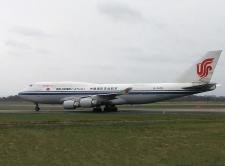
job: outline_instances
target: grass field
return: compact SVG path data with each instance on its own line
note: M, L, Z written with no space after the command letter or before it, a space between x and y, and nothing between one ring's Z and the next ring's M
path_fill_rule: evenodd
M225 165L225 115L223 114L165 114L125 113L107 113L99 114L87 112L82 113L64 112L52 113L24 113L0 114L0 165L8 166L13 165L21 166L28 165L54 166L71 165L114 165L182 165L200 165L204 166L211 165Z

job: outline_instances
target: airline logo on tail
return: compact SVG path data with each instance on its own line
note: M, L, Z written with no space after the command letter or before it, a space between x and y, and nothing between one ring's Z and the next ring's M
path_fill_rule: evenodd
M209 58L202 61L202 62L197 64L197 72L198 76L202 78L208 76L209 71L213 70L212 69L212 68L211 64L213 63L214 58Z

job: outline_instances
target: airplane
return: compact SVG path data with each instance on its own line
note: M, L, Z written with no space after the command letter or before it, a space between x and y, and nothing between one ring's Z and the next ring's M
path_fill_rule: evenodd
M132 104L144 104L157 102L176 98L200 93L214 90L217 86L217 83L210 82L212 76L217 63L222 51L222 50L208 51L201 59L182 75L178 78L177 82L173 83L147 83L125 84L100 84L94 83L72 82L40 82L31 84L20 92L17 94L22 98L29 101L33 102L35 105L35 112L40 110L39 104L62 104L65 109L88 108L93 108L93 112L115 112L119 110L115 105Z

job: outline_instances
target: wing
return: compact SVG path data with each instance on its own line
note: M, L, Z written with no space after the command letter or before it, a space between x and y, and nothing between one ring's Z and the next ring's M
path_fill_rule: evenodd
M185 87L182 89L191 90L207 90L214 89L216 87L216 83L207 83L207 84L193 85L194 86Z
M129 93L132 89L133 88L129 87L125 89L116 93L107 93L99 94L95 95L85 96L76 97L72 96L64 98L61 100L64 101L69 100L78 101L83 98L91 97L92 98L100 101L103 102L111 100L116 99L117 96L124 95L128 95Z
M129 87L117 93L111 93L101 94L95 95L99 98L105 100L110 100L114 99L118 96L123 95L128 95L129 93L132 89L133 88Z

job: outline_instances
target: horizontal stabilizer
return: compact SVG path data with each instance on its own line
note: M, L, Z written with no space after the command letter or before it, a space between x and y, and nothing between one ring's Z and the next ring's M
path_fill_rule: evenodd
M191 86L182 88L182 89L189 90L207 90L205 91L210 90L214 90L216 87L216 83L211 83L207 84L203 84Z

